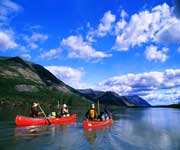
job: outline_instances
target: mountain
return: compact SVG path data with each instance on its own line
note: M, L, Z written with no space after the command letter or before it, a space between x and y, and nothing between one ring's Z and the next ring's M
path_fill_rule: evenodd
M58 100L61 103L65 102L69 105L89 105L90 101L86 98L81 95L78 91L67 85L65 83L58 79L50 72L42 66L41 65L26 61L19 57L0 57L0 104L5 103L11 104L12 103L24 104L25 103L31 103L34 101L38 101L44 103L46 103L57 104Z
M78 91L83 94L87 97L88 97L93 100L95 100L101 96L106 92L102 91L97 91L90 89L79 89Z
M94 100L92 101L97 102L98 99L100 103L107 105L115 105L120 106L137 107L147 107L151 106L150 104L145 101L145 100L140 97L136 95L130 96L119 96L117 93L109 91L106 92L102 91L98 91L90 89L79 89L78 91L83 95L88 98Z

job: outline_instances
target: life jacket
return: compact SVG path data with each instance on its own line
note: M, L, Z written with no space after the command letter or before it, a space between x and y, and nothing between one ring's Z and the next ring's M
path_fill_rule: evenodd
M51 112L51 116L52 118L56 118L57 114L56 116L56 112Z
M91 108L90 110L89 108L89 115L91 118L95 118L96 112L95 110Z

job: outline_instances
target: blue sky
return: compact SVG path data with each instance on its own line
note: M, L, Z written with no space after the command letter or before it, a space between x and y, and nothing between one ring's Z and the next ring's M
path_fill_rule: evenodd
M132 95L137 94L145 99L153 105L176 103L180 100L180 67L179 63L180 57L180 2L177 0L154 0L150 1L146 0L137 1L127 0L85 0L50 0L28 0L21 1L19 0L0 0L0 56L19 56L25 59L42 65L66 83L76 88L92 88L98 90L109 90L117 92L121 95Z

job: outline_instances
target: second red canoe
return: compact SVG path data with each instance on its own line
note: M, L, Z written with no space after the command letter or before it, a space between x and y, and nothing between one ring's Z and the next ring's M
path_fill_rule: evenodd
M111 119L107 119L109 120L99 121L94 121L84 120L83 123L83 127L86 128L94 128L104 126L110 124L114 123L113 122L113 120Z

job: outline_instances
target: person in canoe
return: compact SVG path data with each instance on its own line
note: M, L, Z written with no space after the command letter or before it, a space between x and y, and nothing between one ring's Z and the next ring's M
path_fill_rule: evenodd
M68 108L66 104L63 104L63 107L61 109L61 116L66 117L70 116Z
M55 118L57 117L57 113L55 112L50 112L52 113L48 115L48 117Z
M37 116L43 114L43 112L38 111L38 109L39 103L36 103L34 102L30 110L30 116L33 118L39 117Z
M98 115L98 120L103 121L105 120L105 113L104 112L100 112L99 117Z
M92 104L90 109L88 110L86 114L86 118L92 121L96 119L98 115L96 109L95 110L95 106L96 105Z
M108 106L105 106L104 111L105 116L105 120L107 120L111 118L112 118L112 112L106 107Z
M110 120L108 119L112 118L112 114L111 111L106 107L108 106L105 106L104 111L100 112L99 117L98 115L98 120L102 121L106 120Z

